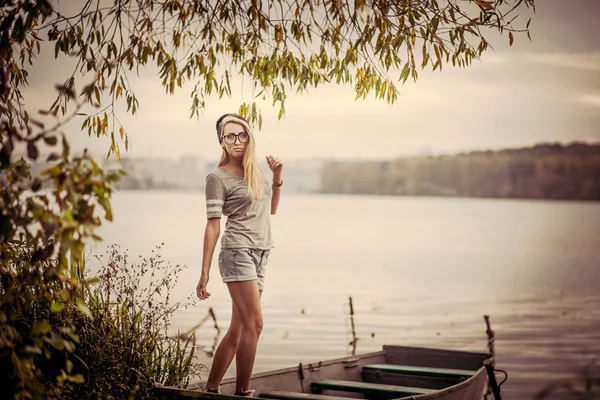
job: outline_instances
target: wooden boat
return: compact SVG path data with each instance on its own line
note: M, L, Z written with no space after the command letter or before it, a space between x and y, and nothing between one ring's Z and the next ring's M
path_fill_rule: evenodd
M381 400L398 399L424 400L428 399L447 400L481 400L487 389L488 378L486 368L493 374L490 354L458 351L387 345L381 351L315 363L254 374L251 380L251 388L255 390L254 397L269 399L296 400L346 400L353 398L361 398ZM154 389L156 395L164 399L179 399L198 398L220 400L240 398L232 395L235 391L235 378L223 380L220 388L221 394L201 392L202 383L184 389L157 385Z

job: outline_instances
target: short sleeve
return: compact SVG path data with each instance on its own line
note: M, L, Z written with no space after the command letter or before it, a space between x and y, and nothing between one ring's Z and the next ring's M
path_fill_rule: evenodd
M226 194L226 190L224 185L218 177L211 173L207 175L205 188L207 219L216 218L220 218L222 214Z

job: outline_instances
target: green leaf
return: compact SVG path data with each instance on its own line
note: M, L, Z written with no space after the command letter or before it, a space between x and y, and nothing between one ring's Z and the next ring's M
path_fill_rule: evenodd
M85 282L85 283L89 285L92 285L100 283L100 279L97 277L93 277L89 279Z
M85 315L90 318L93 318L93 316L90 310L86 304L81 300L77 300L76 303L77 308Z
M433 36L436 32L438 28L439 23L439 19L438 17L434 17L431 22L432 27L431 32Z
M27 153L29 158L33 160L37 160L39 153L37 148L34 142L33 141L29 141L27 147Z
M68 374L72 374L71 373L73 369L73 365L74 366L72 361L71 360L67 360L66 363L66 370Z
M43 138L45 143L51 146L53 146L57 144L57 138L54 136L48 137L44 136L44 138Z
M62 154L63 158L67 158L69 155L70 151L70 147L67 140L65 135L63 133L62 140L63 150Z
M72 342L68 340L63 340L63 343L65 350L72 353L75 352L76 348L75 344Z
M50 162L55 161L59 159L60 159L60 157L57 153L53 152L48 156L46 162Z
M64 309L64 305L61 303L55 302L53 303L52 303L50 307L50 311L54 313L59 313Z
M31 333L32 335L36 335L45 334L51 331L51 325L46 321L40 321L35 323L34 324Z
M400 79L403 79L404 83L406 81L409 75L410 69L409 63L407 62L404 66L402 71L400 75Z
M74 383L85 383L85 379L83 375L81 374L76 374L78 375L70 376L69 376L68 380Z
M44 342L45 341L57 350L62 351L65 349L64 343L64 339L61 336L54 332L51 332L49 337L44 338Z

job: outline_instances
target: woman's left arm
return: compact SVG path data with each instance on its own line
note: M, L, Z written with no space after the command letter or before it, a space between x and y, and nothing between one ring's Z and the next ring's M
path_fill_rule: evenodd
M277 158L272 156L267 156L266 158L269 167L273 173L273 181L272 188L273 190L271 202L271 215L275 215L279 204L281 192L281 187L283 183L282 173L283 167L282 161Z

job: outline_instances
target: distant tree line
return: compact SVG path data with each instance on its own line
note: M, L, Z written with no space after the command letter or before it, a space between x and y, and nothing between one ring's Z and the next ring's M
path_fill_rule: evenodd
M533 147L492 151L480 151L451 155L408 158L401 158L389 161L335 161L324 164L321 174L321 193L433 196L578 200L600 201L600 144L573 143L568 145L554 144L540 144Z

